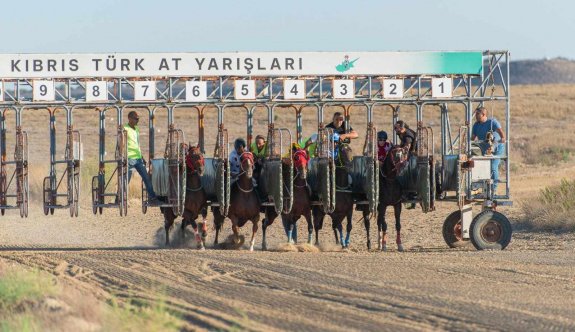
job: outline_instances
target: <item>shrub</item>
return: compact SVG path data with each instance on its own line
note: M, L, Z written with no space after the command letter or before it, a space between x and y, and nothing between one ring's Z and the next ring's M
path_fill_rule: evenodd
M547 187L541 190L536 200L530 201L522 206L525 213L525 218L521 223L530 229L544 231L575 231L575 181L570 181L563 179L560 184L553 186Z

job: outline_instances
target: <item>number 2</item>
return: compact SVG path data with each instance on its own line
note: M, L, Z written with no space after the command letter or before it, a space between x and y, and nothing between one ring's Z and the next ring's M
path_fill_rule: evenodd
M396 93L397 85L395 83L391 83L393 84L390 84L391 89L390 94L394 94L393 95L398 94Z

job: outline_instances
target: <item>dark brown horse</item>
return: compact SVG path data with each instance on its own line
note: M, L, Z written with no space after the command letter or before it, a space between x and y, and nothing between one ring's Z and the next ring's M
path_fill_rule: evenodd
M254 170L254 157L252 153L248 152L244 152L240 157L241 172L238 176L236 181L231 186L230 201L230 205L228 213L228 217L232 222L232 228L234 235L234 241L236 244L240 242L239 233L239 228L243 226L248 221L252 221L253 225L252 230L252 235L250 243L250 251L254 250L255 235L258 229L258 224L260 217L260 203L252 181ZM219 232L224 221L224 217L220 213L219 209L214 209L214 219L216 230L216 238L215 243L216 245Z
M191 146L188 151L186 162L187 173L186 178L186 193L183 217L181 228L182 237L185 237L185 227L190 224L193 228L197 243L199 249L203 249L205 244L204 242L207 232L206 223L202 221L202 235L198 230L198 226L196 220L200 214L205 218L206 217L207 197L201 183L201 177L204 171L204 159L199 146ZM176 216L171 207L162 207L161 210L164 216L165 221L166 245L169 245L169 231L173 225Z
M296 223L302 216L306 219L308 226L308 243L312 243L313 225L311 215L311 201L307 181L307 164L310 158L304 149L296 149L292 156L293 162L294 177L293 190L293 204L290 213L281 213L282 222L287 235L288 243L293 243L297 242L297 228ZM262 247L263 251L267 249L266 234L266 229L272 224L278 215L273 206L271 207L266 207L265 214L266 216L262 224L263 234ZM284 186L283 191L283 196L290 195L289 188L284 184L289 182L290 172L289 163L285 160L282 173Z
M398 251L404 251L401 239L401 218L402 188L397 178L405 164L407 157L406 149L396 146L389 151L380 167L379 178L380 176L378 215L377 219L378 227L378 247L383 251L387 250L387 224L385 218L386 210L388 206L393 206L394 210L396 233L396 242L398 247ZM367 222L366 227L367 232L370 225Z
M335 157L336 177L336 202L334 211L329 214L332 220L332 228L334 233L336 244L341 243L343 248L348 248L350 241L350 235L352 228L352 224L353 206L354 202L349 174L351 170L353 157L351 148L348 144L340 142L337 148L337 156ZM314 206L313 211L314 228L316 232L316 244L319 244L319 238L318 234L323 226L323 221L325 214L319 206ZM343 231L343 220L347 218L346 236L344 240Z

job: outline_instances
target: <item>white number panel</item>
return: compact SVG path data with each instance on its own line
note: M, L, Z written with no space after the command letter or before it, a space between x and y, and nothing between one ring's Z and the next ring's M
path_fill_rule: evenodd
M383 98L386 99L398 99L403 98L404 84L404 83L403 79L384 79L383 82Z
M236 80L235 83L234 95L236 100L251 100L256 99L256 95L255 82L254 80Z
M207 101L207 81L186 81L186 101L193 102L200 102Z
M34 80L33 83L33 101L55 101L55 90L54 81L50 80Z
M103 102L108 101L107 85L107 81L91 81L86 83L86 102Z
M3 84L5 83L1 82L0 83L0 101L3 101L4 99L4 86Z
M333 89L333 95L334 99L352 99L355 97L354 84L354 80L334 80Z
M435 98L451 98L452 96L452 91L453 83L452 78L432 78L432 97Z
M284 80L284 99L289 100L302 100L306 98L305 80Z
M156 81L135 81L134 84L134 100L139 101L156 101Z

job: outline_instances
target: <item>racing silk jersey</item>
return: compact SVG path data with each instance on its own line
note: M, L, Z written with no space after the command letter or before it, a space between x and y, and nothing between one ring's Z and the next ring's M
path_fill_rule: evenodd
M238 175L241 171L240 155L239 155L235 149L230 153L229 159L230 165L230 172L232 177L234 177Z
M316 152L317 146L317 142L313 142L315 143L311 143L306 149L310 158L314 158L316 155L315 150ZM307 139L301 144L299 145L304 146L308 143L307 142L311 139L311 137Z
M128 123L123 126L127 133L127 155L128 159L142 159L142 153L140 148L139 139L139 135L140 131L138 126L136 126L133 129Z
M392 146L390 142L385 142L384 146L379 146L378 144L378 160L383 163L389 151L391 150Z
M267 146L267 142L265 143L263 148L260 150L259 151L255 142L250 145L250 150L256 159L261 159L265 158L266 154Z

